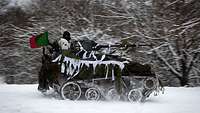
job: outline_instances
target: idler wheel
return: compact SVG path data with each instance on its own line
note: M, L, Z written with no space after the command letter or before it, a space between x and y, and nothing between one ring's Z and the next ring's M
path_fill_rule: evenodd
M136 102L141 101L141 100L143 96L142 97L142 92L138 89L133 89L129 91L128 96L128 100L131 102Z
M81 94L81 89L79 85L77 83L73 82L67 82L63 84L60 89L60 92L62 99L77 100L80 98Z
M92 88L90 88L86 90L85 94L85 98L88 100L97 100L95 101L99 100L101 95L99 89L94 87Z
M118 93L116 89L112 88L108 90L107 95L108 96L106 96L109 101L116 101L120 100L120 95Z

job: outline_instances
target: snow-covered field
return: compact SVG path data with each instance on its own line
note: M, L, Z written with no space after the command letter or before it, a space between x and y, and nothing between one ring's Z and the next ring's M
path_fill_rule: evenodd
M0 113L200 113L200 87L192 88L166 88L165 93L158 96L152 96L144 103L139 103L119 102L115 102L97 101L99 102L91 101L77 101L61 100L52 96L45 96L41 94L41 93L37 91L37 85L12 85L0 84Z

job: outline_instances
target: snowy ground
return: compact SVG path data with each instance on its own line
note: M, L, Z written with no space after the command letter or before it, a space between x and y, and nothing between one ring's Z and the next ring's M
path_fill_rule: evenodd
M54 97L50 96L45 96L41 94L41 93L37 91L37 85L12 85L0 84L0 113L200 113L200 87L196 88L166 88L165 94L161 94L158 96L152 96L144 103L140 103L118 102L111 102L101 101L97 102L91 101L78 101L60 100Z

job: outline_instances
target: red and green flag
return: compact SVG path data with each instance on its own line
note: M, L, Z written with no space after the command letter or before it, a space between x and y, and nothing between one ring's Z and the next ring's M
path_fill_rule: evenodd
M30 39L30 47L33 48L38 48L43 46L47 46L49 43L48 36L48 32L45 32L36 36L32 36Z

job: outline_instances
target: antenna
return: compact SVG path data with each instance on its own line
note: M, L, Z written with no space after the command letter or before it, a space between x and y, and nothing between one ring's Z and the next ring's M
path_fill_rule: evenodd
M60 29L60 35L62 35L62 5L61 0L59 0L59 23L60 27L59 25Z

